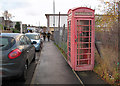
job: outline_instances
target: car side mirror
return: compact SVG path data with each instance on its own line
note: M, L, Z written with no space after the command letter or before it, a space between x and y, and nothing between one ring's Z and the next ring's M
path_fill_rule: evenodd
M38 44L36 43L38 42L34 41L30 44Z

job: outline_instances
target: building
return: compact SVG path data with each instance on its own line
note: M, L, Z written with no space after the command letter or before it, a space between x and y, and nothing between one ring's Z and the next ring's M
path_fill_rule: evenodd
M13 27L12 23L14 23L10 20L4 20L5 22L5 27L4 25L5 29L4 27L5 30L9 30Z
M9 21L4 20L4 17L0 17L0 34L1 32L4 33L12 33L12 31L10 30L12 22L13 21L7 20Z
M0 17L0 30L4 30L5 23L4 18L5 17Z
M22 26L22 22L21 21L13 21L12 26L14 30L15 28L15 26L17 22L19 22L20 26Z
M22 30L23 28L22 32L24 33L27 33L27 24L22 24Z
M24 32L24 31L22 27L22 22L20 21L13 21L12 24L12 28L15 29L17 29L15 27L16 23L19 23L20 25L20 31L21 33ZM21 28L22 28L22 29L21 30Z
M51 28L49 27L54 28L58 28L59 26L59 28L64 26L64 23L66 28L67 26L67 21L68 15L66 14L45 14L45 15L47 19L47 29Z

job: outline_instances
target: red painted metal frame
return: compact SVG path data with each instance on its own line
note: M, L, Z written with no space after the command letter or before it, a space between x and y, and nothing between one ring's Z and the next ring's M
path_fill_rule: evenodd
M94 66L94 51L95 45L94 47L95 37L95 27L94 29L95 23L94 10L86 7L77 7L79 8L70 9L68 12L68 19L67 21L68 25L68 29L67 44L67 56L68 56L67 60L70 66L76 71L82 71L89 70L93 70ZM87 20L87 24L89 20L89 25L76 25L80 22L77 21L85 21L83 20ZM82 31L81 30L85 29L82 27L87 26L87 30L89 26L89 31ZM89 42L85 42L79 40L81 39L85 40L83 39L88 38L87 41L89 38ZM83 32L87 34L89 33L89 36L81 36L81 33L83 33ZM83 45L86 46L90 45L89 46L88 48L84 48ZM82 45L83 48L78 48L76 47L80 47ZM82 15L80 14L84 14L87 13L86 15ZM75 14L77 13L81 15L79 15ZM79 30L81 31L79 32L76 31ZM80 52L84 52L82 53L80 55ZM77 36L77 34L80 35L80 36ZM87 57L84 59L82 58ZM90 30L91 27L91 32ZM90 23L91 21L91 25ZM72 23L69 23L70 22ZM88 49L90 50L87 50Z

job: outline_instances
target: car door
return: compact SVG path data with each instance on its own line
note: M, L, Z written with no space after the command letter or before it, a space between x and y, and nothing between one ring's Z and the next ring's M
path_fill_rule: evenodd
M34 57L35 53L35 47L31 44L31 40L26 36L25 36L27 43L28 47L29 45L29 49L30 57L29 55L30 63Z
M24 35L22 35L19 40L20 42L20 48L22 49L22 53L23 53L25 59L24 60L28 59L26 60L28 60L28 64L30 64L30 59L29 58L31 54L30 55L29 45L27 44L27 40Z

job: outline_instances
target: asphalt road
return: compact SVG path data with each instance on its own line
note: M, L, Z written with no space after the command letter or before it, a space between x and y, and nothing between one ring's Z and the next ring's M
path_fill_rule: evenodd
M25 82L18 79L8 80L6 80L2 81L2 86L23 86L30 85L33 75L35 71L35 69L37 65L37 64L39 61L40 55L40 51L38 52L36 52L36 61L31 63L28 70L27 80Z

